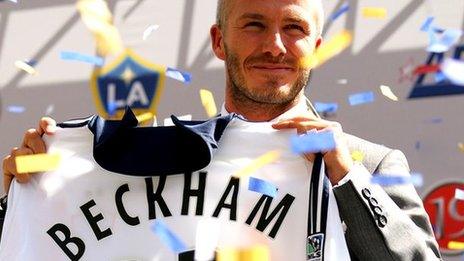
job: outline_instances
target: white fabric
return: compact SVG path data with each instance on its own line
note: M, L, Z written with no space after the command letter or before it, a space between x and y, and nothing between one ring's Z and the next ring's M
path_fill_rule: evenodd
M69 260L62 250L46 232L55 224L62 223L70 229L71 236L81 238L85 244L85 252L81 260L177 260L177 255L170 251L150 229L153 220L149 220L145 179L120 175L103 170L92 158L93 137L87 127L71 129L58 129L55 135L47 139L49 153L60 153L63 157L60 167L55 171L33 175L31 182L24 184L13 182L9 194L8 208L0 245L0 260ZM226 128L212 162L205 170L207 174L203 215L195 216L197 199L191 196L188 215L181 215L184 181L184 174L168 176L162 195L172 215L165 218L157 204L156 211L157 218L162 219L186 244L191 249L195 248L196 227L199 222L212 222L211 227L221 227L218 247L249 247L261 243L269 247L272 260L305 260L309 177L312 169L311 164L289 151L289 138L293 131L275 131L268 122L252 123L236 118ZM236 221L230 219L230 209L224 207L217 218L212 217L232 174L260 155L275 149L283 151L281 159L258 170L251 176L271 182L279 188L277 197L273 199L268 216L287 193L295 198L275 238L269 236L277 217L261 232L255 228L263 210L262 206L250 225L244 223L262 195L248 190L248 178L240 179ZM349 260L335 198L330 190L329 209L325 247L325 260ZM97 204L89 210L95 216L101 213L104 218L97 223L101 230L111 229L111 235L98 241L80 207L92 199ZM140 224L133 226L126 224L118 213L115 204L115 192L120 186L128 183L130 191L123 194L122 200L128 214L139 218ZM192 174L192 189L197 188L200 173ZM156 192L159 178L153 179L153 187ZM225 202L231 204L231 191ZM204 231L204 238L210 234Z

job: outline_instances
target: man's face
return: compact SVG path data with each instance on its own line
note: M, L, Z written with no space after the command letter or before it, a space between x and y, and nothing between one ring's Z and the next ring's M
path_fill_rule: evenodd
M316 26L316 8L313 0L229 0L229 14L226 23L222 29L223 35L223 46L228 77L228 86L235 97L244 97L258 103L285 104L291 102L305 86L311 69L299 67L299 62L306 55L313 52L320 41Z

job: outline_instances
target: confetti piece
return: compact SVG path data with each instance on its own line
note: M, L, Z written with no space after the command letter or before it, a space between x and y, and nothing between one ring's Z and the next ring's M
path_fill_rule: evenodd
M260 193L269 196L273 198L277 196L277 187L269 182L257 178L251 177L250 176L249 181L248 190Z
M238 178L246 176L248 176L264 166L271 163L275 161L280 157L281 153L280 151L274 150L270 151L255 159L249 164L235 173L234 172L233 176Z
M460 151L464 153L464 143L458 143L458 147L460 150Z
M422 65L415 68L413 74L415 75L431 73L435 73L435 72L439 71L440 68L439 65Z
M54 111L54 106L55 105L51 104L47 106L45 113L45 115L50 116Z
M199 261L207 261L214 260L215 255L215 251L217 247L220 235L221 230L220 223L213 219L203 219L198 222L196 231L195 250L194 260Z
M185 115L177 117L179 120L186 121L191 121L192 119L192 115L188 114L189 115ZM165 119L164 120L164 125L162 126L174 126L174 124L171 118L167 118Z
M28 73L28 74L35 75L37 74L37 72L35 68L33 68L33 66L25 61L23 61L17 60L19 61L15 61L15 63L14 63L16 67Z
M336 146L333 132L329 131L322 131L318 132L314 131L300 136L295 136L291 138L291 148L293 152L297 154L312 153L327 151L333 150Z
M398 101L398 97L394 94L389 86L381 85L380 88L382 94L386 97L394 101Z
M349 96L349 103L352 107L353 106L359 105L367 103L372 103L374 100L375 99L374 94L372 91L367 91L369 92L364 92L353 94Z
M336 35L327 42L322 44L313 54L306 55L300 62L300 66L307 68L314 68L321 65L344 50L351 44L352 40L352 33L348 31L343 31Z
M12 105L7 107L7 111L13 113L19 113L17 114L25 112L26 108L23 106Z
M192 77L190 73L180 71L176 69L167 67L166 76L171 78L182 82L187 84L191 83L191 77Z
M464 249L464 242L450 241L448 244L448 248L451 249L456 250L460 250Z
M348 81L347 79L339 79L338 81L337 79L337 84L344 85L345 85L349 82Z
M345 13L349 11L349 4L348 2L344 2L340 8L332 15L330 19L333 21L337 19L339 17Z
M142 37L144 41L155 31L159 28L159 25L154 24L156 25L151 25L146 28L143 33L143 37Z
M107 109L109 116L114 116L118 108L118 106L116 102L112 101L110 101L109 103L108 101Z
M60 54L60 58L64 60L77 61L85 62L99 66L103 66L104 62L104 60L102 57L87 55L81 54L76 52L62 51Z
M338 109L338 104L336 103L327 103L315 102L314 106L315 106L316 111L320 113L336 113L336 112Z
M464 62L459 61L454 59L446 58L444 62L442 63L441 68L442 71L446 78L450 80L453 84L464 86Z
M420 29L421 31L428 32L430 30L430 26L432 25L434 18L433 16L428 16L430 17L427 17L425 21L423 23Z
M415 145L415 149L418 150L421 148L421 142L420 141L416 141Z
M462 30L450 29L446 29L443 33L442 32L440 37L437 37L435 30L431 29L430 28L428 32L429 36L429 46L427 47L427 51L429 52L438 53L442 53L447 51L454 45L458 42L462 34Z
M409 176L394 176L376 175L371 177L371 183L374 184L378 184L383 186L402 185L408 184L412 184L417 187L421 187L423 184L423 178L421 174L415 173L411 173L411 175Z
M142 123L153 119L154 115L154 114L150 112L146 112L146 113L141 114L137 116L136 117L139 123Z
M352 156L353 161L358 162L362 162L364 158L364 154L360 151L356 150L351 153L351 158Z
M211 91L203 89L200 90L200 95L201 101L206 112L209 118L210 117L214 117L217 113L217 109L213 94L212 93Z
M176 253L180 253L186 251L187 249L185 243L172 232L163 221L159 220L155 220L151 226L151 230L159 237L161 241L169 247L172 251Z
M364 18L368 18L383 19L387 16L387 11L385 8L373 7L366 7L362 8L362 14Z
M230 248L223 248L218 251L217 256L218 261L270 261L270 256L268 247L260 245L254 247L246 249Z
M443 123L443 119L438 117L434 117L436 118L432 118L425 121L425 123L438 124Z
M464 190L458 189L456 189L455 194L455 198L459 200L463 200L464 202Z
M117 55L125 50L122 43L121 37L117 28L112 25L105 25L104 27L105 29L98 33L94 34L96 42L98 54L105 56L110 54Z
M58 166L61 158L59 154L36 154L32 155L28 155L18 156L15 159L18 174L19 173L29 173L49 171L55 170Z
M435 82L438 83L442 82L446 80L447 80L447 79L443 72L439 71L435 73Z

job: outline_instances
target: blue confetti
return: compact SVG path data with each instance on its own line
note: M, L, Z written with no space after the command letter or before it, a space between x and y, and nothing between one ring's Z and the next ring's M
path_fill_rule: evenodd
M250 177L249 180L248 190L260 193L269 196L273 198L277 196L277 187L267 181L252 177Z
M427 17L425 21L423 23L420 30L426 32L428 32L430 30L430 26L432 25L434 18L433 16L428 16L430 17Z
M333 21L335 20L343 14L349 11L349 7L350 9L348 2L345 2L331 17L330 19Z
M315 106L316 111L320 113L335 113L338 109L338 104L336 103L329 103L315 102L314 106Z
M13 106L7 106L7 111L13 113L19 113L17 114L25 112L26 108L22 106L11 105Z
M118 108L117 104L115 103L117 102L111 101L113 102L109 102L107 106L108 107L107 109L108 113L110 116L114 116Z
M423 178L421 174L417 173L411 173L411 175L409 176L395 175L390 176L380 175L375 175L371 177L371 183L374 184L378 184L384 186L401 185L412 184L417 187L421 187L423 184Z
M428 32L430 41L428 46L427 49L428 52L438 53L442 53L447 51L454 45L458 42L462 34L462 30L451 29L447 29L442 33L441 34L440 38L438 38L434 29L429 28Z
M182 82L187 84L191 83L192 74L186 72L180 71L176 69L168 67L166 71L166 76L171 78Z
M360 105L361 104L370 103L374 101L375 97L374 98L374 93L371 91L367 91L369 92L364 92L353 94L349 96L349 104L352 106Z
M435 82L438 83L442 82L446 80L447 80L447 78L443 72L439 71L435 73Z
M420 141L416 141L415 145L415 149L418 150L420 150L421 146L421 142Z
M79 61L89 63L98 66L103 66L104 62L104 60L102 57L87 55L81 54L76 52L62 51L60 54L60 58L64 60Z
M322 131L320 132L309 132L306 134L299 136L295 136L291 138L291 149L294 153L298 154L309 153L313 153L325 151L330 151L334 149L336 145L333 132L329 131Z
M179 239L167 226L164 222L159 220L155 220L153 224L151 225L151 229L161 240L164 243L175 253L179 253L183 252L187 250L186 244Z

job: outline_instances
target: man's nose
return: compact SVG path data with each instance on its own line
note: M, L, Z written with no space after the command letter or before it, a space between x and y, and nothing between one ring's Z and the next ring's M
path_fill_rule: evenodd
M280 32L276 31L272 32L269 32L268 36L267 37L263 43L263 52L268 53L275 57L280 56L278 55L286 54L286 48L283 40L281 36Z

